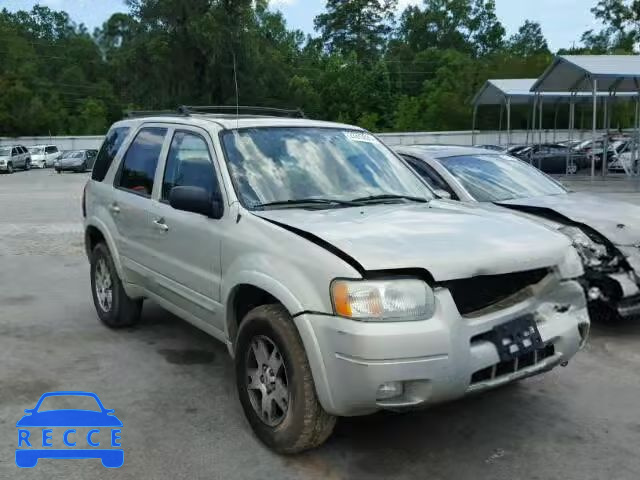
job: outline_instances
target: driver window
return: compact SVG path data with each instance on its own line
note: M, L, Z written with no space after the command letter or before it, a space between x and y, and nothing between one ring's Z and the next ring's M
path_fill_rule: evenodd
M218 196L218 188L213 164L207 144L203 137L194 133L182 131L177 131L174 135L168 155L163 180L161 201L168 202L171 191L174 187L183 186L199 187L205 189L213 199Z

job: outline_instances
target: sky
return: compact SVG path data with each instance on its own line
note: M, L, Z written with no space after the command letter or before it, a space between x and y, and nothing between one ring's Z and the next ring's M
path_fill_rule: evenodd
M589 10L595 5L596 0L496 0L498 16L510 35L527 19L539 22L552 50L568 47L578 42L583 32L598 26ZM67 11L76 23L85 23L90 30L102 24L112 13L126 10L123 0L40 0L39 2L31 0L0 0L0 7L5 7L12 11L23 9L29 10L35 3L45 4L52 8ZM316 15L322 12L325 0L272 0L272 5L282 10L290 27L298 28L308 33L313 33L313 20ZM410 4L420 4L422 0L399 0L400 10Z

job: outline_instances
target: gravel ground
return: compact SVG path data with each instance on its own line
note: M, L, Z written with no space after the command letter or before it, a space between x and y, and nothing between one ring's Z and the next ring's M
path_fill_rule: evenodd
M90 296L88 265L83 253L80 217L80 198L86 174L58 175L47 170L0 176L0 411L0 478L131 479L295 479L300 478L345 479L421 478L438 479L594 479L637 480L640 476L640 348L640 322L594 327L591 344L566 367L490 393L417 413L380 415L339 421L334 437L320 449L295 457L280 457L265 449L253 436L243 416L235 392L232 363L220 343L152 304L145 305L141 324L133 329L111 332L98 323ZM15 423L27 408L32 408L42 393L57 390L93 390L123 422L124 467L108 471L96 460L71 461L41 460L35 469L18 469L13 462L17 438ZM612 181L612 185L592 187L598 194L640 203L640 191Z

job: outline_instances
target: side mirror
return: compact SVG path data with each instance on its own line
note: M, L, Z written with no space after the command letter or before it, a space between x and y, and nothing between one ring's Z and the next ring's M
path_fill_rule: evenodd
M450 200L452 199L452 195L447 191L442 189L438 189L434 190L434 192L438 197L443 199Z
M194 213L201 214L211 218L221 218L223 211L221 199L215 199L204 189L200 187L184 186L180 186L172 188L169 197L169 203L174 209Z

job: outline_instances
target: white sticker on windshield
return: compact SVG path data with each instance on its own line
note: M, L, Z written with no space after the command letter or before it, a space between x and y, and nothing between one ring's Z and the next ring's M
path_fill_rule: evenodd
M377 143L376 138L372 135L365 132L349 131L344 132L346 138L352 141L372 143Z

